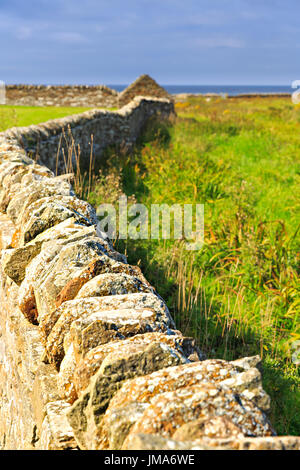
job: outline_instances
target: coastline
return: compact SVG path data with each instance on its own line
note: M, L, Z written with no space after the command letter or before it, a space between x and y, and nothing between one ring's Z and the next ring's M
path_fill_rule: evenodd
M241 98L267 98L271 97L276 98L290 98L293 93L284 93L286 92L278 93L266 92L262 93L258 93L252 92L254 93L244 93L231 95L226 93L183 93L171 94L176 99L186 99L195 97L216 98L236 99Z

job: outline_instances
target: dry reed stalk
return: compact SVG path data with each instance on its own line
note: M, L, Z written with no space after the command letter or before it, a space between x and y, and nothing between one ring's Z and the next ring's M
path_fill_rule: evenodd
M89 170L89 175L88 192L88 198L90 194L91 184L92 174L93 156L93 134L91 134L91 141L90 145L91 145L90 153Z
M58 171L58 166L59 156L61 147L62 137L62 133L60 136L58 148L56 155L56 167L55 174L57 177Z

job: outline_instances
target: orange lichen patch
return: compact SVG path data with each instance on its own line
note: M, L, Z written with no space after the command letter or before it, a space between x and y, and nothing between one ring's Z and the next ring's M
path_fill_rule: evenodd
M22 312L26 315L26 310L28 310L28 305L30 310L35 309L38 315L38 312L35 294L35 286L37 282L39 282L42 276L46 272L48 267L50 263L57 254L60 248L60 244L56 242L45 248L36 256L30 261L29 265L27 265L25 277L21 284L18 295L18 305Z
M9 152L14 152L18 151L20 153L22 150L20 147L21 146L15 145L15 144L8 141L4 142L3 141L0 145L0 151L6 153L3 155L1 155L1 161L4 160L11 159L12 157L11 153ZM25 155L25 151L23 149L24 156Z
M11 247L14 248L18 247L20 237L21 233L21 229L19 227L18 230L17 228L13 234L11 242Z
M71 279L61 291L57 297L56 302L56 308L58 308L63 302L74 299L77 295L81 288L89 281L93 278L100 275L108 272L111 274L117 274L121 273L129 275L134 276L143 284L149 288L147 291L154 291L154 290L149 283L145 278L142 273L139 267L125 264L121 263L115 263L108 267L104 264L102 260L95 259L89 263L85 271L82 272L78 277ZM110 295L108 293L104 295Z
M65 392L64 397L65 399L68 403L73 404L76 400L78 397L74 384L71 382L67 382L65 385Z
M249 400L240 397L233 393L228 389L207 383L160 394L152 399L150 405L132 428L129 435L141 433L146 434L158 434L168 437L172 437L176 431L184 424L197 419L206 419L225 415L234 424L240 427L245 436L268 436L272 435L272 430L264 414Z
M74 279L71 279L61 291L57 297L55 303L57 309L63 302L74 299L83 285L90 280L94 276L97 269L97 260L89 264L86 270L79 276Z

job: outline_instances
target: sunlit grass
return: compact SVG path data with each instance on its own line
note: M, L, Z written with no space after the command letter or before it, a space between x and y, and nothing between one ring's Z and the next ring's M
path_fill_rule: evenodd
M94 108L80 107L56 107L52 106L46 107L13 106L5 105L0 105L0 132L1 132L11 127L19 127L28 126L34 124L38 124L53 119L64 117L69 115L78 114Z

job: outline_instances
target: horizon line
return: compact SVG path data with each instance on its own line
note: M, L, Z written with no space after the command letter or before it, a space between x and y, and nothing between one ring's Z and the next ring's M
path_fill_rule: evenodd
M65 85L76 86L84 85L87 86L97 86L101 85L108 86L127 86L134 82L121 83L107 82L103 83L99 82L78 82L74 83L68 82L54 82L50 83L44 82L45 83L37 82L31 82L27 81L23 82L3 82L7 85L34 85L57 86ZM290 84L274 84L252 83L246 83L248 84L240 83L232 83L228 84L220 83L214 83L210 84L206 83L159 83L160 86L203 86L207 87L212 86L249 87L249 86L276 87L286 87L293 88Z

